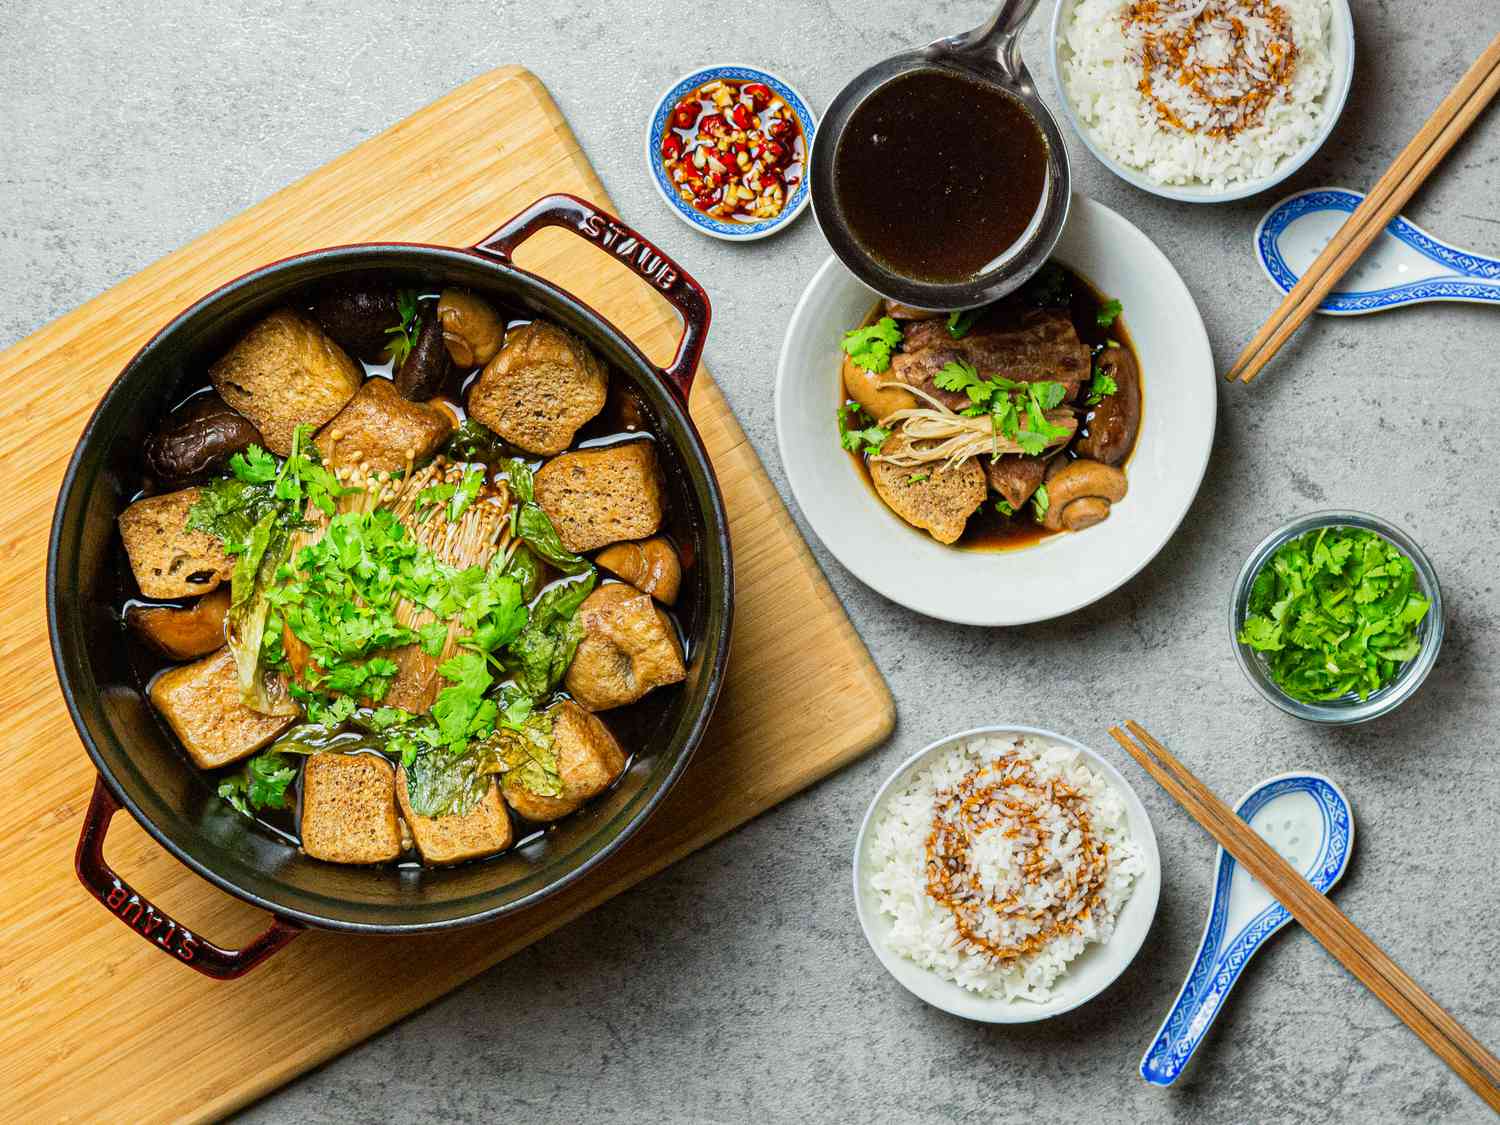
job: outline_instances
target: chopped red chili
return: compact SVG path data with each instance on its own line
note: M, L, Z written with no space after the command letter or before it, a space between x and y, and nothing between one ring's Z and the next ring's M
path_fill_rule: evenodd
M802 178L805 161L805 139L798 119L791 107L764 83L714 80L689 93L672 109L660 149L666 174L681 198L697 209L719 220L751 223L779 216Z

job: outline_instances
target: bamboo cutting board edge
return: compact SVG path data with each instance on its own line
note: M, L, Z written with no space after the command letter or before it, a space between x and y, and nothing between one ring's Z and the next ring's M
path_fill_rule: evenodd
M373 939L311 931L241 982L209 982L159 954L91 901L71 874L72 849L93 776L54 686L36 690L39 664L50 661L39 594L52 502L66 457L105 384L173 310L278 252L302 209L336 237L300 242L294 248L381 238L471 243L546 190L568 190L610 207L608 198L543 84L523 68L506 66L469 83L16 344L2 355L8 372L25 386L57 386L57 393L0 407L0 463L23 499L0 511L0 560L14 564L0 578L0 608L21 624L0 642L0 704L32 737L18 749L18 772L31 775L40 813L0 824L0 841L44 856L18 875L0 959L0 979L17 999L0 1010L3 1086L14 1091L7 1110L50 1120L101 1114L202 1119L226 1113L313 1067L832 772L882 741L895 726L894 705L888 690L719 391L700 368L692 411L717 466L730 508L738 585L735 653L719 715L677 789L630 843L589 877L532 910L492 924L421 939ZM668 353L677 333L676 315L638 280L579 240L538 238L521 253L521 265L579 291L566 275L590 275L583 295L656 359ZM120 815L111 831L110 858L124 875L189 924L220 940L250 933L266 916L209 886L163 852L127 815ZM392 228L361 228L337 196L364 163L403 145L426 157L410 189L423 208L393 213ZM480 168L457 182L422 139L463 114L546 148L540 155L503 136L493 152L471 150L506 171L525 161L528 174L504 190ZM248 1045L192 1053L173 1066L179 1035L162 1035L156 1019L169 1015L182 1037L253 1038L259 1016L247 1006L292 996L311 1014L295 1050L286 1050L285 1024L268 1068ZM757 668L768 652L784 665L782 693L797 692L817 724L788 708L781 721L805 740L790 746L761 715L776 669ZM345 996L410 946L416 942L436 965L426 975ZM97 347L100 321L110 325L109 347Z

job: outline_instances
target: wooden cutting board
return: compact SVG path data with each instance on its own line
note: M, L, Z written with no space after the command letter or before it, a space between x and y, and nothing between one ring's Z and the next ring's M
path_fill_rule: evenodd
M0 713L6 717L8 816L0 819L5 917L0 959L0 1079L4 1116L21 1121L203 1119L224 1114L343 1050L836 769L884 739L895 723L891 695L816 565L717 388L700 370L691 405L726 494L739 590L729 679L708 737L676 790L634 840L591 876L537 907L493 924L430 937L389 940L310 931L239 982L212 982L153 949L90 897L72 874L73 852L95 775L67 715L51 668L44 608L44 568L49 521L65 463L96 400L145 339L191 301L255 265L322 245L369 240L410 240L469 246L540 195L564 190L610 207L602 187L544 86L523 68L507 67L482 76L14 346L0 357L7 393L0 400L0 475L8 493L0 514ZM524 245L517 263L558 282L591 303L660 363L670 357L679 331L676 316L647 286L594 247L561 231L545 231ZM188 873L124 814L115 818L106 854L123 877L185 924L223 945L241 943L264 927L268 917ZM649 228L673 225L659 213L641 217Z

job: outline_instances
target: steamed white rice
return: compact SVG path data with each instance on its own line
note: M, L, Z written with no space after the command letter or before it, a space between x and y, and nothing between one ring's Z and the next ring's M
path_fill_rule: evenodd
M1121 22L1131 0L1076 0L1060 27L1059 60L1064 91L1092 142L1112 158L1161 184L1207 186L1220 191L1238 182L1265 179L1285 159L1298 152L1315 136L1324 121L1321 100L1333 73L1329 47L1331 8L1328 0L1273 0L1289 19L1297 57L1289 85L1274 97L1258 122L1229 137L1165 126L1139 89L1143 66ZM1239 0L1162 0L1162 8L1177 9L1188 19L1211 3L1227 22L1246 6Z
M953 749L914 774L906 785L889 793L874 823L870 851L871 884L891 925L887 945L893 951L977 994L1040 1002L1050 999L1052 987L1070 963L1090 944L1107 942L1145 864L1129 833L1125 807L1118 793L1073 749L1042 738L980 738ZM1093 837L1106 846L1105 869L1096 904L1069 932L1059 932L1033 953L999 961L963 938L953 911L929 893L927 846L937 811L971 773L1010 757L1027 764L1038 783L1064 782L1081 794ZM1044 803L1036 808L1045 864L1039 875L1026 876L1018 869L1024 841L997 824L971 836L972 873L988 894L997 895L1010 885L1024 887L1016 910L999 915L992 908L984 913L985 933L1006 941L1040 929L1023 908L1039 906L1058 896L1089 860L1080 854L1078 829L1067 831L1070 823L1058 805Z

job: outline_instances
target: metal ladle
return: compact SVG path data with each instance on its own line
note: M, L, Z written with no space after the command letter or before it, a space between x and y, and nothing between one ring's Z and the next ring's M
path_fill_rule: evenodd
M1019 287L1046 262L1065 224L1070 200L1070 171L1066 149L1057 122L1037 94L1033 80L1019 54L1018 37L1038 0L1002 0L994 16L981 27L884 60L857 75L835 98L819 124L810 160L812 204L818 223L837 256L862 282L891 299L921 308L948 310L967 308L993 302ZM874 91L897 78L917 71L944 71L991 87L1011 97L1029 114L1043 136L1047 153L1047 170L1042 199L1025 233L988 268L971 278L955 282L926 281L900 275L867 252L854 237L836 200L832 172L839 142L854 112Z

